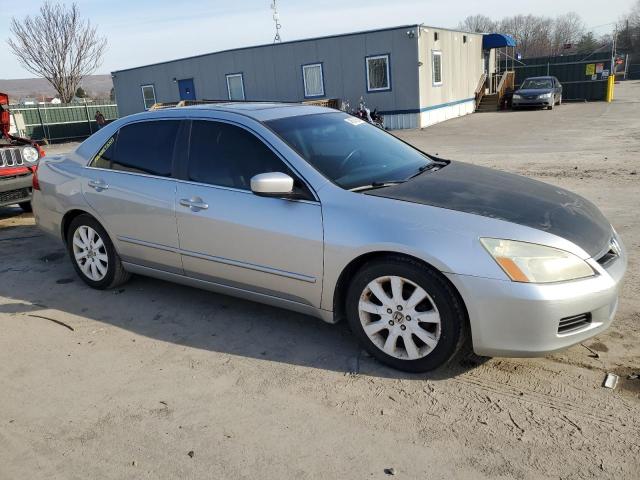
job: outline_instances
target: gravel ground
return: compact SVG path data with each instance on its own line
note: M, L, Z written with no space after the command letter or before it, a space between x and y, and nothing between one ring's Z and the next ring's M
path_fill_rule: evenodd
M77 279L61 245L40 235L31 217L14 208L0 210L0 479L241 478L281 479L386 478L392 467L397 478L575 479L592 478L637 479L640 469L640 380L626 380L627 374L640 371L640 264L640 191L638 177L640 150L640 81L619 85L615 103L565 104L553 111L501 112L471 115L426 129L398 133L402 138L441 156L512 171L573 190L595 201L620 232L630 252L629 270L615 323L606 333L564 352L537 359L473 359L429 375L407 375L383 367L359 351L345 325L331 326L298 314L138 276L120 290L102 292L89 289ZM606 371L622 375L616 390L601 387ZM71 145L53 147L63 152Z

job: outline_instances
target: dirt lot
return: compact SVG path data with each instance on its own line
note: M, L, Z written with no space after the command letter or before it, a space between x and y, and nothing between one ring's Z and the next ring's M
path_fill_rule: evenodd
M620 85L616 103L566 104L555 110L476 114L419 131L400 132L400 136L441 156L509 170L571 189L592 199L614 223L630 251L630 266L616 322L605 334L558 354L539 359L497 359L464 362L430 375L408 376L381 366L360 352L344 325L332 326L294 313L137 276L121 290L98 292L85 287L76 277L62 247L39 234L31 217L11 208L0 212L0 479L175 478L336 478L363 479L386 478L385 469L394 468L397 478L524 478L639 478L640 467L640 380L626 380L626 375L640 370L640 213L640 82ZM622 375L616 391L601 388L606 371Z

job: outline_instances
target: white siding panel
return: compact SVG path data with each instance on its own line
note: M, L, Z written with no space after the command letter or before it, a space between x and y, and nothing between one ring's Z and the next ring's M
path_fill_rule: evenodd
M474 112L475 106L474 100L469 100L471 101L426 111L420 114L420 128L422 128L438 123L454 118L469 114Z

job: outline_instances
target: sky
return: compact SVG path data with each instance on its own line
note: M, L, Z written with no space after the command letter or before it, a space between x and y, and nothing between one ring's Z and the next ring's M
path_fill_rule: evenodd
M95 73L109 73L116 70L226 49L273 42L274 28L270 6L272 0L76 0L83 16L90 20L108 40L108 49L102 65ZM278 0L282 41L415 23L441 27L455 27L467 15L480 13L496 19L518 13L554 16L572 11L580 14L587 26L599 34L610 32L615 21L630 10L636 0L538 0L534 1L476 0ZM21 18L38 10L42 0L0 0L0 79L29 78L33 75L24 70L6 46L11 17Z

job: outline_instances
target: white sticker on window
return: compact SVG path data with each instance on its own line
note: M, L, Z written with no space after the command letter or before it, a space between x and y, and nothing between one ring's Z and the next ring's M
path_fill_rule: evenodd
M346 118L343 120L355 126L365 123L365 121L361 119L354 117L347 117L349 118Z

